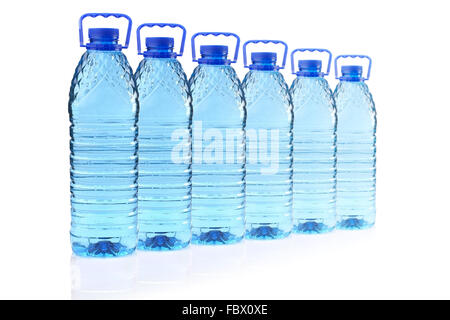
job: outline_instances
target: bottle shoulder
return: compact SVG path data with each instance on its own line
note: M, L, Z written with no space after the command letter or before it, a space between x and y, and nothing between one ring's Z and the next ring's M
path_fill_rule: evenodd
M138 90L141 104L145 102L149 97L156 95L160 98L172 98L176 100L176 102L182 102L183 104L190 103L190 91L186 75L179 61L175 59L152 59L146 58L141 61L134 76Z
M78 104L89 98L94 99L97 93L100 95L107 95L109 99L115 98L126 104L137 104L137 91L132 70L125 55L121 52L115 52L91 51L87 50L82 56L77 66L71 83L69 105Z
M371 93L366 83L362 82L347 82L341 81L336 87L333 95L335 100L338 113L349 112L353 112L356 110L367 110L375 116L376 114L375 104Z
M336 88L334 94L337 109L338 123L338 129L342 132L373 132L376 130L377 122L377 118L374 101L367 85L362 82L340 82Z
M296 115L301 113L334 114L336 111L335 103L332 92L326 79L319 77L297 77L293 82L291 86L290 91L294 107L294 111Z
M280 72L274 71L266 72L268 71L257 71L251 70L246 75L242 85L247 104L248 109L261 104L265 104L271 106L281 105L289 112L292 108L292 102L288 86L283 76Z
M189 86L190 88L194 106L198 106L212 100L216 103L229 105L230 104L234 104L244 109L246 104L242 88L241 83L234 69L230 66L220 66L198 65L194 70L189 80Z

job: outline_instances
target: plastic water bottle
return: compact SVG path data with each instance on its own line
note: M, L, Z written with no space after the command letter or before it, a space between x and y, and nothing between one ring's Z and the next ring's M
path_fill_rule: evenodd
M243 82L243 88L247 103L246 146L246 237L252 239L273 239L286 237L290 234L292 226L293 150L293 109L288 87L283 76L279 71L285 66L288 47L284 42L277 40L249 40L243 46L244 66L250 69ZM282 44L285 50L282 65L277 67L277 54L273 52L251 52L252 65L248 66L246 49L247 44L265 43Z
M140 30L144 27L152 28L153 26L179 28L183 31L181 46L179 53L174 52L174 38L162 37L150 37L145 39L147 50L143 53L144 58L139 65L135 75L139 96L140 109L139 114L139 149L138 210L139 234L138 249L147 250L171 250L184 248L189 244L191 236L191 225L190 221L191 207L191 131L192 111L191 98L186 75L176 57L182 55L183 51L186 32L183 26L176 24L158 24L150 23L139 26L137 30L138 53L141 54Z
M376 151L376 112L374 102L368 88L364 81L370 78L371 60L368 56L352 55L336 56L335 64L336 76L340 81L335 90L334 95L336 103L338 120L337 131L337 227L341 229L364 229L373 226L375 221ZM366 77L363 77L363 67L359 65L342 65L341 70L342 76L337 75L337 61L341 58L355 58L368 59L369 63Z
M229 65L237 60L240 39L237 35L230 33L212 33L207 32L195 34L192 38L193 60L200 63L195 69L190 79L190 85L193 101L193 162L192 193L192 242L198 244L226 244L235 243L243 239L245 227L245 139L246 105L241 85L234 69ZM208 35L221 36L231 36L236 38L236 49L233 61L227 59L228 47L223 45L200 45L201 58L196 59L195 50L195 37Z
M137 135L138 98L131 68L121 50L128 47L132 19L122 14L95 14L84 14L80 19L80 45L87 48L77 67L72 81L69 104L71 145L71 203L72 209L71 240L73 252L81 256L121 256L129 254L135 250L137 241L137 152L138 148ZM89 43L84 44L82 22L85 17L95 17L100 16L106 17L126 18L128 22L128 29L125 46L118 44L119 30L110 28L99 28L89 29Z
M294 232L309 234L330 232L335 228L336 218L336 126L337 122L335 105L331 90L327 81L324 77L329 74L332 56L327 49L307 49L297 49L291 52L291 60L292 72L298 76L293 82L290 90L294 106ZM322 60L298 60L299 71L295 73L294 53L305 51L327 53L329 59L326 73L322 72Z

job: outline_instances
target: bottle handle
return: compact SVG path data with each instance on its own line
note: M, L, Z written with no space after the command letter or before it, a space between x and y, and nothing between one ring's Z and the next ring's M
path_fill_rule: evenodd
M284 42L280 40L249 40L244 43L243 48L243 53L244 67L246 68L250 67L247 64L247 57L246 48L248 44L252 43L256 44L257 43L269 44L267 43L279 44L283 45L285 49L284 50L283 60L281 66L277 66L277 69L283 69L285 68L287 55L288 49L288 45Z
M310 48L300 48L293 50L291 53L291 68L292 74L297 74L297 72L295 70L294 57L295 53L300 52L323 52L327 53L329 57L328 60L327 69L326 73L322 73L324 77L325 76L329 75L331 66L332 56L331 52L330 51L326 49Z
M119 13L86 13L81 16L79 20L79 31L80 47L86 47L86 44L84 44L83 29L83 21L86 17L90 17L94 18L100 16L104 17L105 18L112 16L116 18L124 18L128 20L128 25L126 38L125 43L125 45L121 47L124 49L128 48L131 32L132 25L132 21L130 17L128 15Z
M217 36L222 35L227 37L231 36L236 38L236 47L234 57L231 63L236 63L238 56L240 43L240 39L238 35L234 33L224 32L199 32L195 34L194 34L191 39L192 55L193 62L198 62L198 59L196 58L195 45L195 38L199 36L206 36L210 35Z
M357 58L366 59L369 61L367 73L366 77L363 77L362 80L369 80L370 76L372 63L372 59L369 56L365 55L340 55L336 57L334 61L335 75L336 79L340 80L342 78L339 76L339 72L337 66L337 61L342 58Z
M165 23L144 23L139 26L136 31L137 37L137 45L138 55L142 55L141 48L141 36L140 38L141 29L145 27L150 28L157 26L161 28L168 26L168 27L173 28L180 28L182 31L182 36L180 48L179 53L176 53L176 56L182 56L184 51L185 40L186 36L186 31L185 27L179 24Z

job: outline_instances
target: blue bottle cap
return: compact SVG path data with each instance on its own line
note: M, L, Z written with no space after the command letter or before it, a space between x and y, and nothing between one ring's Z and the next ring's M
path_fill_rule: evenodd
M264 64L271 64L276 63L277 58L277 54L274 52L252 52L251 55L252 63L257 64L259 63Z
M174 38L168 37L147 37L145 42L147 50L143 53L144 57L161 58L174 58L178 55L173 52L174 44Z
M372 60L369 56L365 55L346 54L344 55L340 55L336 57L334 61L335 69L335 77L340 80L347 81L353 81L357 82L362 81L369 80L371 71ZM339 75L338 70L338 60L344 58L353 58L364 59L368 60L367 73L365 77L363 75L363 66L359 65L341 65L341 76Z
M362 66L356 65L343 65L345 66L341 66L341 71L343 75L350 75L357 76L361 76L362 74L363 69Z
M209 64L224 65L228 65L237 61L239 50L240 38L236 34L228 32L198 32L191 37L192 58L194 62L198 62L200 64ZM211 36L209 35L217 36L234 37L236 41L235 51L233 60L227 60L228 50L228 46L222 45L206 45L200 46L200 52L203 58L197 59L196 56L196 50L195 39L199 36Z
M252 52L251 55L252 65L248 66L250 70L276 70L279 68L276 66L277 54L274 52Z
M322 61L320 60L299 60L298 63L299 73L298 71L297 75L307 77L314 77L323 76L323 73L321 72L322 68Z
M170 37L147 37L146 40L146 44L147 50L153 50L151 49L162 50L173 50L174 46L174 38Z
M132 20L128 15L119 13L86 13L81 16L79 20L79 32L80 46L89 49L95 50L118 51L128 48L130 37L132 25ZM83 30L83 20L88 17L95 18L99 16L106 18L113 17L118 19L123 18L128 21L128 25L124 44L119 44L119 30L116 28L90 28L88 31L88 35L90 39L90 43L84 43Z
M312 70L316 70L320 71L322 67L322 61L320 60L299 60L298 62L298 66L300 71Z
M201 45L200 48L200 53L202 56L215 57L226 57L228 53L228 46L222 45Z
M119 29L113 28L89 28L88 33L89 38L91 42L113 42L118 40L119 38Z
M341 80L348 81L361 81L362 77L363 67L359 65L345 65L341 66L341 71L342 75Z
M232 62L227 59L228 50L228 46L222 45L200 45L200 53L202 58L198 59L199 64L220 65L228 65Z

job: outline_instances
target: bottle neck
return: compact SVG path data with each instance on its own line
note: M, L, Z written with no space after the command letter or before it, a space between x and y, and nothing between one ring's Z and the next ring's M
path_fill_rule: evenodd
M121 51L122 49L122 45L118 44L118 41L116 40L101 41L101 40L90 39L90 42L86 44L86 48L89 50L102 51Z
M227 58L227 54L221 55L212 55L202 54L201 58L198 59L198 63L200 64L213 65L230 65L231 63L232 62L228 59Z
M339 78L339 80L342 82L364 82L364 79L360 76L348 75L344 75Z
M351 82L362 82L365 80L362 75L362 67L356 66L342 66L342 75L339 79L342 81Z
M322 72L316 71L300 71L296 73L297 77L304 78L324 78L324 74Z
M146 58L176 58L177 56L178 55L174 52L173 52L172 48L168 49L151 49L147 48L149 49L143 53L143 56Z
M276 62L270 62L266 63L254 63L249 66L249 70L268 71L278 71L278 69L279 69L275 63Z
M312 66L314 67L309 67L299 66L299 70L296 74L297 76L302 77L313 77L315 78L320 77L324 77L325 75L321 70L321 66L316 66L318 67Z

